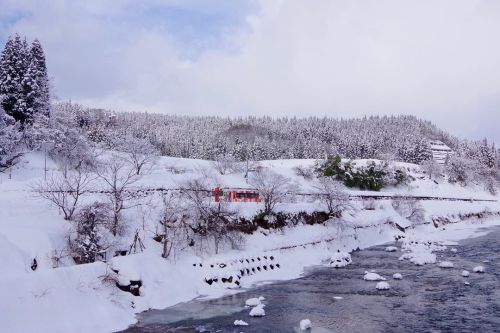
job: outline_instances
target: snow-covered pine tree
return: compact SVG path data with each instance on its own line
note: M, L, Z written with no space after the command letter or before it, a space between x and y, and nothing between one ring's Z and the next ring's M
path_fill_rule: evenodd
M50 116L50 86L48 77L45 57L43 49L38 39L35 39L32 44L29 51L29 63L27 73L28 79L32 81L31 92L28 107L33 109L36 113L46 116Z
M17 33L14 37L9 37L0 58L0 94L4 95L2 105L6 113L11 116L17 121L23 123L30 120L30 114L26 113L26 103L23 82L26 73L28 62L28 55L27 44L25 40L23 41Z
M484 139L479 146L478 149L477 156L478 154L478 159L480 163L488 168L493 168L495 165L495 150L494 146L490 147L486 139Z
M6 114L0 104L0 173L4 172L16 164L21 156L23 155L19 142L21 141L22 135L19 131L19 124L15 122L14 118ZM0 95L0 101L3 99Z

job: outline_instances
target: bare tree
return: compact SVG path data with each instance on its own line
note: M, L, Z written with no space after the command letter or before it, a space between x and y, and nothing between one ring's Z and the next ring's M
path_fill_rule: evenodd
M216 157L217 158L213 161L213 165L215 169L219 174L223 175L239 171L239 164L236 160L232 155L220 155Z
M300 176L307 180L311 180L314 176L314 170L311 168L300 165L293 168L293 169L296 175Z
M252 174L249 179L249 183L258 190L260 196L264 203L264 213L268 214L272 212L276 204L280 202L290 193L294 191L294 188L290 182L290 179L267 169L262 169Z
M201 179L195 179L187 182L182 186L182 194L189 207L187 207L191 214L193 221L191 228L194 232L202 238L208 238L213 240L215 253L218 253L220 248L223 243L229 243L232 248L237 248L240 244L242 240L240 235L236 232L232 232L231 225L239 213L230 207L225 201L215 202L211 201L210 188L206 182Z
M33 185L32 188L36 196L48 200L54 204L63 212L65 220L71 220L78 206L81 197L87 193L89 185L95 178L87 169L81 166L76 166L78 167L67 172L68 171L59 171L56 175L52 174L46 181L41 181Z
M392 201L392 205L396 212L413 223L416 224L423 223L425 219L425 211L421 204L418 200L414 199L396 199Z
M139 203L132 203L137 198L131 186L140 179L140 175L136 174L135 166L121 158L114 157L108 162L97 169L97 175L105 182L105 194L110 204L112 212L112 221L110 227L111 233L115 236L121 232L121 225L122 211L129 208L136 207Z
M340 218L343 212L351 207L349 199L349 195L344 191L344 186L340 183L330 177L319 177L319 184L315 186L316 193L315 194L317 198L326 206L328 213L331 217L335 217Z
M443 169L441 166L432 159L430 159L423 162L422 162L421 166L422 168L428 176L430 180L432 180L436 178L442 173Z
M152 167L157 159L158 151L147 139L130 136L120 144L120 149L127 154L127 158L134 167L136 175L139 175L147 170Z
M156 239L162 243L162 258L169 258L174 246L182 247L181 243L189 244L189 225L186 211L179 201L178 197L171 193L168 193L162 196L163 205L163 209L159 224L161 232Z

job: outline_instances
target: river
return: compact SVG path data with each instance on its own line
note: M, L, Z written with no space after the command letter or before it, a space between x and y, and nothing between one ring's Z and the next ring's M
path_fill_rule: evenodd
M384 252L385 246L376 246L352 254L353 264L341 269L320 266L309 268L302 278L262 285L234 295L210 300L195 300L162 310L151 310L138 315L138 324L124 331L128 333L187 332L254 332L263 333L300 332L299 325L300 319L311 319L313 327L310 333L345 332L500 332L500 229L496 228L487 235L464 240L442 252L437 252L438 260L447 260L454 263L454 268L444 269L434 264L421 266L398 260L401 252ZM247 298L265 296L265 317L255 318L249 316L249 309L243 306ZM368 282L361 279L366 270L375 270L386 278L392 289L378 292L375 287L376 282ZM485 274L473 273L472 268L480 264L486 268ZM234 320L245 320L249 326L234 326ZM403 280L392 280L392 273L402 273ZM464 268L472 273L466 278L460 275Z

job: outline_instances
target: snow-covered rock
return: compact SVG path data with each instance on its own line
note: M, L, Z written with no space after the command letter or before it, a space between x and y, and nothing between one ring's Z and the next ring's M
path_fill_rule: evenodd
M260 297L258 298L251 298L246 300L245 305L253 307L258 305L261 304L261 300Z
M260 304L252 308L249 314L250 316L255 317L260 317L265 316L264 304Z
M402 250L406 252L398 260L408 260L413 263L420 266L421 265L435 263L437 258L433 252L438 251L442 251L447 248L435 242L427 240L413 240L409 239L404 241L402 245Z
M331 258L330 261L330 266L333 267L337 268L344 267L352 263L351 255L349 253L338 250Z
M458 250L455 248L451 248L450 250L451 252L456 253Z
M464 285L470 285L470 284L467 280L466 282L465 280Z
M341 300L344 298L340 296L334 296L333 298L336 300Z
M470 272L466 270L463 270L461 273L462 276L464 277L468 277L470 274Z
M473 272L478 273L484 273L485 271L485 270L484 266L477 266L473 268Z
M398 260L408 260L413 263L419 266L436 262L436 256L429 247L419 244L409 248L406 253L403 254Z
M385 248L385 251L388 252L395 252L399 249L397 247L393 246L389 246Z
M235 320L234 323L235 326L248 326L248 323L242 320Z
M393 274L393 279L400 280L403 278L402 274L398 273L394 273L396 274Z
M304 331L312 328L312 324L310 320L308 319L304 319L300 321L300 329Z
M447 261L443 261L439 263L439 267L444 268L453 268L454 266L455 265L451 262Z
M369 281L384 281L387 279L374 272L365 272L365 274L363 277L364 280Z
M376 284L376 289L381 290L386 290L390 289L390 285L386 282L385 281L381 281Z

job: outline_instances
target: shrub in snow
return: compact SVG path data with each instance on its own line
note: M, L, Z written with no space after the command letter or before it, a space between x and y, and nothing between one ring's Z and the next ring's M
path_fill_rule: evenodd
M260 304L252 308L249 314L250 316L255 317L260 317L265 316L264 305L262 304Z
M313 179L314 175L313 169L309 167L305 167L301 165L300 165L293 168L294 171L297 176L300 176L307 180L309 180Z
M463 277L468 277L470 275L469 271L465 270L463 270L461 274Z
M484 273L485 271L484 267L482 266L477 266L473 268L473 272L478 273Z
M75 222L75 229L73 233L69 238L69 246L72 251L72 255L76 262L81 264L94 262L98 259L99 255L103 255L109 246L109 242L107 240L107 231L105 227L109 220L109 208L104 204L97 202L93 204L85 207L79 212Z
M367 281L385 281L386 279L380 275L376 273L372 272L365 272L363 279Z
M384 179L387 173L387 163L377 163L372 161L365 167L361 167L355 168L350 164L345 165L346 171L345 178L344 182L346 186L351 187L356 187L362 190L366 190L377 191L381 190L384 186Z
M339 250L331 257L330 262L330 266L333 267L337 268L344 267L352 263L351 255L349 253L345 252L340 252L340 250Z
M235 326L248 326L248 323L242 320L235 320L234 323Z
M403 275L399 273L395 273L394 275L393 273L393 279L400 280L404 277L401 276Z
M388 252L395 252L399 249L397 247L393 246L389 246L385 248L385 251Z
M386 282L382 281L376 284L376 289L379 290L386 290L390 289L390 285Z
M300 329L304 331L312 328L312 324L310 320L308 319L304 319L300 321Z
M447 261L443 261L439 263L439 267L444 268L453 268L454 266L455 265L451 262Z
M0 173L4 172L17 164L23 153L20 148L21 147L20 143L22 139L23 135L19 130L19 124L14 119L14 118L6 114L1 105L2 101L0 96Z

